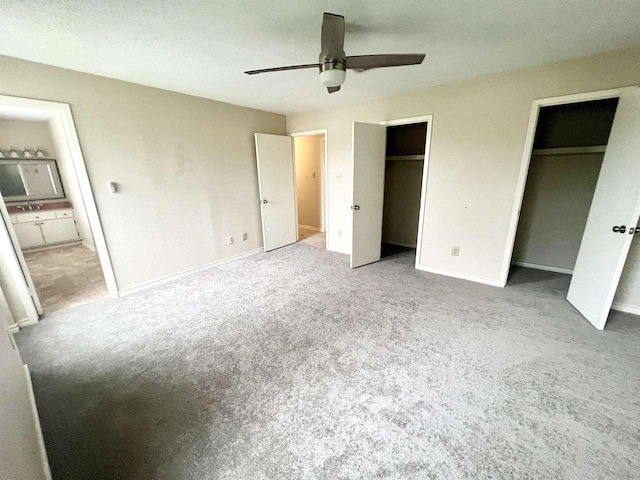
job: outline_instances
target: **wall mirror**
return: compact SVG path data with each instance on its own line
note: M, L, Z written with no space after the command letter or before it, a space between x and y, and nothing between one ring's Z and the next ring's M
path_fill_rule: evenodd
M9 202L14 201L25 201L55 199L64 198L65 196L55 159L0 159L0 191L4 200Z

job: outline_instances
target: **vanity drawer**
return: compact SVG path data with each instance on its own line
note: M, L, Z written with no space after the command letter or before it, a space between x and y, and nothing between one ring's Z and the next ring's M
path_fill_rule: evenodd
M73 211L72 209L68 209L66 210L56 210L55 212L56 218L73 218Z
M56 219L56 214L52 211L37 211L33 212L18 214L16 215L19 223L32 222L43 220Z

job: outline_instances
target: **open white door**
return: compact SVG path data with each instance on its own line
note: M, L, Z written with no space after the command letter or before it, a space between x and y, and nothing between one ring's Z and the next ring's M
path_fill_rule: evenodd
M640 88L620 97L610 136L593 199L570 286L567 298L598 330L604 329L624 265L633 239L640 237L634 234L640 215Z
M382 228L384 197L386 138L386 126L381 125L353 122L353 142L352 159L353 171L352 233L351 269L378 261L381 255Z
M295 165L293 139L287 136L255 133L255 136L261 211L264 248L265 252L297 242L297 231L295 185Z
M1 242L3 250L3 256L5 256L5 262L14 263L9 258L15 257L19 269L12 273L12 281L19 290L23 288L22 279L27 290L24 293L24 302L28 317L31 322L38 321L39 315L43 315L43 310L29 270L21 248L14 230L11 225L6 207L4 202L0 197L0 216L2 217L0 227L6 231L5 243Z

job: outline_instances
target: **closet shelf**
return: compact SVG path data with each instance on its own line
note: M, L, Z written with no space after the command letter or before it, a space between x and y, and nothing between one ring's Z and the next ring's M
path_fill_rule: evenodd
M426 155L422 154L420 155L404 155L386 156L386 161L423 161Z
M604 153L606 150L606 145L600 145L598 146L574 147L553 148L535 149L532 152L533 155L570 155L581 154Z

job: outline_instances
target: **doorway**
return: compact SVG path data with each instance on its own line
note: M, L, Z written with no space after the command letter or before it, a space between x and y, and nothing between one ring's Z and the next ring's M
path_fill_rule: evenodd
M422 235L423 229L430 143L433 115L386 121L376 124L353 122L352 166L353 178L352 201L352 224L351 269L379 261L383 255L412 252L415 248L415 267L421 270Z
M326 249L325 216L325 200L324 196L325 186L325 155L326 147L325 134L310 134L294 136L295 175L296 183L296 211L298 234L298 241L322 249Z
M6 233L3 237L6 241L0 261L11 273L2 277L2 286L8 301L15 327L36 322L41 317L108 296L117 296L117 289L104 239L70 111L68 105L35 100L0 96L0 121L2 128L0 168L0 209Z
M640 125L640 96L637 89L624 89L534 102L530 132L531 147L524 178L524 190L510 263L509 276L505 278L506 286L532 281L546 281L556 293L566 295L570 303L598 329L603 328L634 236L616 234L615 225L611 231L609 218L615 223L617 218L634 230L640 214L640 189L626 178L640 174L634 155L638 148L637 129ZM626 196L620 191L629 191Z
M422 175L423 177L427 126L426 122L387 126L383 214L381 256L383 258L401 254L416 255L418 237L421 197Z

